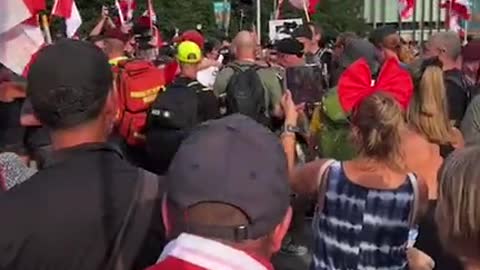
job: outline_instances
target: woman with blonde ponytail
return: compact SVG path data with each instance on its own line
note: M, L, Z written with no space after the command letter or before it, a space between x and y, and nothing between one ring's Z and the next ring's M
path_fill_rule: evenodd
M418 133L426 138L432 145L432 147L438 147L440 156L447 157L454 149L463 148L464 143L462 134L449 120L446 92L441 62L435 58L424 60L418 77L413 99L408 112L408 122ZM463 268L460 262L443 250L438 235L438 229L434 221L434 215L437 203L439 184L437 178L426 178L426 184L428 187L428 205L425 216L420 220L419 227L419 236L415 246L430 256L436 263L438 270L462 270ZM410 166L414 171L429 170L430 160L420 160L414 155L412 155Z
M446 91L441 63L437 58L434 58L425 60L422 66L412 101L408 111L408 123L412 126L421 134L432 143L440 145L441 155L445 157L456 148L462 148L464 144L462 133L449 121L448 107Z

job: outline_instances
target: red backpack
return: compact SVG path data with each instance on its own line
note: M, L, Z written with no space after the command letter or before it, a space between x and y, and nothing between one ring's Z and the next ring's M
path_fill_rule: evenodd
M145 130L147 115L151 105L156 98L158 93L164 91L165 87L165 80L164 71L158 68L148 61L142 60L127 60L129 61L120 62L118 66L113 69L116 75L116 88L118 92L119 100L119 106L116 125L119 133L126 141L128 145L138 146L144 145L145 141L144 130Z

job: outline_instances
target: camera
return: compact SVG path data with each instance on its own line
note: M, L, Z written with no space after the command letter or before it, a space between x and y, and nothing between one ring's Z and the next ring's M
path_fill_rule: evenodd
M299 25L295 22L285 22L283 25L282 29L279 32L279 33L286 34L290 36L291 36L295 29L299 27Z

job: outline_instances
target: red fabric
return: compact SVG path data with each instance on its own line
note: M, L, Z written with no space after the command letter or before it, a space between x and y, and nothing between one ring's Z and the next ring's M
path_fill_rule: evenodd
M202 49L204 48L205 39L204 38L198 31L194 30L190 30L186 31L175 41L179 43L185 41L191 41L195 43Z
M25 67L22 73L22 76L25 78L27 78L29 70L34 61L37 59L39 52L42 48L46 46L46 44L45 44L39 48L31 57L30 60Z
M54 15L58 17L66 18L70 18L72 13L73 1L74 0L56 0L52 11L52 15Z
M454 14L460 17L460 19L465 20L469 20L471 17L471 12L467 4L459 0L447 0L447 1L442 4L441 3L441 8L447 9L450 13L452 15Z
M174 270L172 269L179 270L212 270L210 269L206 269L174 257L169 256L164 260L146 269L147 270ZM274 270L274 269L271 263L263 260L259 260L258 258L252 257L256 260L263 265L269 270Z
M345 112L349 112L360 104L363 99L378 91L382 91L391 94L404 109L408 108L413 91L414 86L410 74L405 70L400 67L398 60L391 58L384 63L377 80L372 84L372 75L366 59L361 59L352 64L341 76L338 85L338 92L340 103Z
M116 39L117 39L123 42L127 42L130 38L130 36L129 35L124 33L118 28L113 28L115 29L109 28L111 29L106 30L102 36L105 38Z
M23 0L23 1L31 13L32 17L23 22L26 24L34 26L40 26L39 21L37 15L37 14L46 9L46 1L44 0Z
M309 4L308 9L309 14L314 14L316 13L316 9L320 1L321 0L309 0Z
M117 118L117 126L119 134L124 138L129 145L142 145L144 142L143 134L146 126L147 113L151 105L154 101L157 95L164 91L165 87L165 78L164 71L155 67L150 61L136 60L119 63L118 70L114 69L118 75L117 87L119 102L118 101L119 108Z
M32 14L32 16L33 16L46 9L46 0L23 0L23 1L29 10Z
M179 67L179 65L177 61L172 61L165 66L165 71L164 69L165 75L165 79L166 85L168 85L172 83L175 79L178 73Z
M171 269L180 270L207 270L207 269L199 267L188 262L178 259L174 257L167 257L166 259L159 263L155 265L148 268L146 269L149 270L173 270Z
M136 1L134 0L120 0L119 3L120 9L124 18L125 18L128 20L130 20L133 13L136 8Z
M406 19L410 18L412 15L416 4L416 0L399 0L399 5L401 8L400 12L401 18Z

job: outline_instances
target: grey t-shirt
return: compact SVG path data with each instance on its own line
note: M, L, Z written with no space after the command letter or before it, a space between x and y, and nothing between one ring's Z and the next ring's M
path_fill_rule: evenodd
M461 131L464 137L465 143L467 145L471 145L480 144L480 95L476 95L478 96L474 97L469 106L468 106L463 119L461 123Z

